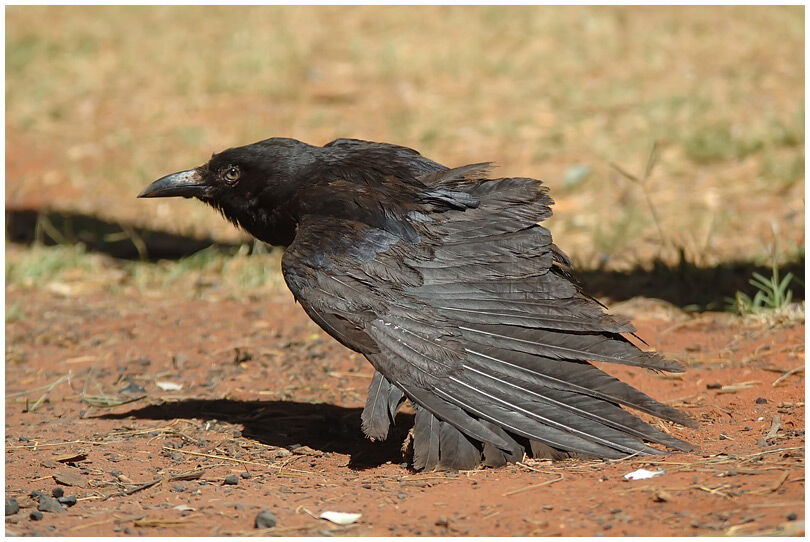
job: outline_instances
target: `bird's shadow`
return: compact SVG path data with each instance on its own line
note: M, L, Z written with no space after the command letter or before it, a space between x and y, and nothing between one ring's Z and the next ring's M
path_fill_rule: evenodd
M149 406L120 413L100 415L100 419L119 419L130 418L159 420L188 419L216 420L243 425L242 436L268 445L289 448L299 445L323 452L350 455L349 467L358 470L376 467L390 461L396 463L403 461L401 445L409 429L413 424L413 414L399 413L385 441L372 442L363 436L360 426L360 415L363 408L350 408L324 403L308 403L289 401L243 401L228 399L188 399Z

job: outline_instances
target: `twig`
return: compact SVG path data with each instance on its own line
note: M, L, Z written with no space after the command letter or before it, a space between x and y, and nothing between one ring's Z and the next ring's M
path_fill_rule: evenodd
M108 442L89 441L83 440L73 440L75 441L70 441L51 443L47 443L41 444L37 442L32 444L16 446L6 446L6 449L29 449L33 450L37 448L52 447L57 446L61 446L73 444L84 444L99 445L103 446L108 444Z
M730 393L735 393L740 390L746 389L750 389L756 385L763 383L759 381L747 381L745 382L721 386L723 387L715 393L719 394Z
M167 477L161 477L138 485L134 487L115 494L111 494L105 497L104 500L118 496L127 496L151 487L165 480L172 481L185 481L199 479L207 469L205 467L200 469L196 469Z
M546 474L547 473L543 471L532 467L522 462L517 462L516 464L521 467L525 468L531 471L539 473Z
M539 484L532 485L517 489L503 494L502 496L509 496L548 485L558 482L564 479L564 474L561 473L558 478L546 481Z
M252 464L280 470L284 469L284 465L274 465L267 463L262 463L254 461L242 460L225 456L203 453L171 448L164 445L163 449L168 451L182 453L190 455L206 457L217 459L245 464ZM317 474L315 472L289 468L288 470L298 473L309 474Z
M721 496L730 499L733 498L729 495L718 490L723 489L731 486L724 484L716 488L712 488L704 486L692 486L692 487L717 495Z
M201 517L200 515L191 515L181 519L141 519L135 520L134 525L140 527L166 527L183 525L194 519Z
M776 438L778 431L782 428L781 421L779 416L775 415L772 419L772 424L770 429L768 433L765 438L770 439Z
M768 350L763 353L761 349L763 345L757 348L753 354L743 359L741 363L745 364L758 358L762 358L769 357L776 354L786 352L796 352L804 348L804 343L798 343L781 348ZM770 370L770 369L762 367L763 370Z
M783 381L792 375L804 371L804 366L803 365L794 368L790 370L782 375L772 383L772 387L776 387Z
M762 490L756 491L753 493L760 494L767 494L775 492L784 484L787 479L789 475L789 471L785 470L773 486L766 488Z

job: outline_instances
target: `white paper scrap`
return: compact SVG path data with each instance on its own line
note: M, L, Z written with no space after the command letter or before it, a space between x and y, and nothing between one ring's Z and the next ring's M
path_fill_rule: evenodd
M156 384L159 388L165 391L176 391L181 390L183 386L180 384L175 383L166 381L157 381Z
M357 513L347 513L331 511L326 511L320 514L319 518L324 519L339 525L348 525L357 521L363 514Z
M625 479L634 480L642 480L652 478L664 474L663 470L654 471L650 471L645 469L638 469L638 470L625 474L624 477Z

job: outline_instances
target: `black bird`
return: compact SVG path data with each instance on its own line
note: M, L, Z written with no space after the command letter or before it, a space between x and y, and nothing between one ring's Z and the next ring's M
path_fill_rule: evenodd
M629 322L607 315L600 304L580 290L566 255L552 243L551 233L538 223L551 216L551 199L540 181L529 178L489 178L489 162L450 169L402 146L341 138L320 148L287 138L273 138L216 154L202 167L165 176L144 189L138 197L192 196L212 206L233 223L267 244L286 246L282 261L283 276L296 299L319 326L348 348L363 354L376 369L362 416L362 429L368 438L384 440L398 408L407 397L414 407L413 464L416 469L470 469L482 462L493 467L520 460L524 454L557 458L575 455L607 458L664 453L644 441L687 452L691 445L649 425L626 410L624 406L687 426L694 426L693 420L598 369L588 361L619 363L661 371L682 372L684 367L655 353L641 351L623 335L636 331Z

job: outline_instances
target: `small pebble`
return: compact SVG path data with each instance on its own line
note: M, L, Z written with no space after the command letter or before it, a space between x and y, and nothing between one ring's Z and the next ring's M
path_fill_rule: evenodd
M719 436L719 440L726 440L728 437L724 434L721 433Z
M762 397L758 397L755 401L756 404L767 404L768 400Z
M64 494L64 489L60 487L57 487L52 490L52 496L58 499L58 498L63 496Z
M171 489L172 492L183 492L187 490L187 487L183 485L179 484L175 484Z
M243 472L239 475L244 479L250 479L252 476L253 475L249 472Z
M124 387L119 390L119 393L133 395L139 395L145 392L145 388L141 386L134 382L130 381L127 386Z
M371 484L364 484L361 486L365 489L370 489L372 488Z
M790 521L795 521L797 518L797 514L795 513L791 513L786 516L786 518Z
M77 502L77 497L74 495L70 495L68 496L64 496L57 499L59 503L67 506L71 507L78 503Z
M44 515L40 512L35 510L30 513L29 518L34 521L38 521L42 519Z
M224 484L227 485L238 485L238 477L233 474L229 474L231 475L227 475L224 479Z
M273 513L266 509L262 509L257 515L255 519L255 524L256 528L260 529L271 528L276 526L277 522L276 518Z
M33 499L38 499L42 492L38 490L35 490L29 493L29 497Z
M8 498L8 496L5 500L5 515L7 516L15 514L21 509L18 503L15 498Z
M407 498L407 495L408 494L400 492L402 493L398 493L397 497L401 500L403 500Z

